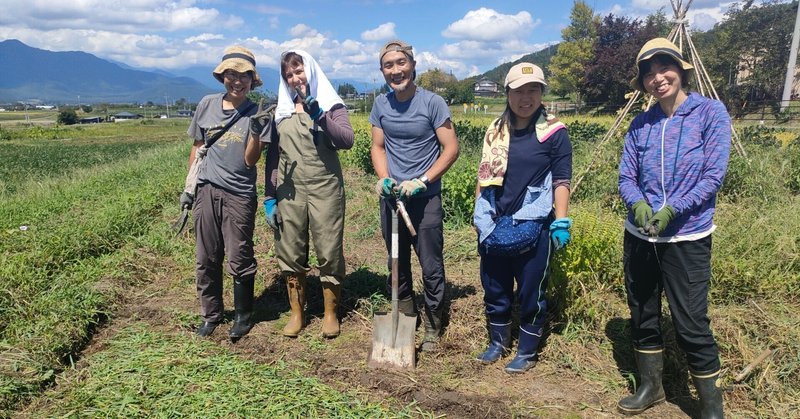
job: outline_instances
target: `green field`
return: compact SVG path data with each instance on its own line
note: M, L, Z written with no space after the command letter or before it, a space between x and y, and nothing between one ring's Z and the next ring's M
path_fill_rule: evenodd
M191 236L174 237L168 225L178 214L178 195L185 175L189 142L185 134L188 120L153 120L71 127L6 125L0 113L0 349L0 416L47 417L169 417L180 416L243 417L381 417L486 416L578 416L612 411L615 400L634 386L620 265L623 209L616 194L616 163L621 147L620 135L599 149L597 145L612 119L566 118L574 145L576 178L594 157L596 161L573 198L574 240L556 259L551 286L552 309L548 342L539 366L523 380L512 382L499 370L478 368L469 360L485 343L474 239L469 222L479 148L489 115L461 115L453 108L463 154L445 178L446 250L451 315L441 354L421 358L416 372L386 373L367 370L363 353L369 344L371 315L387 305L381 282L386 270L369 161L369 127L364 114L351 118L357 135L355 149L341 154L346 170L348 221L346 241L348 264L342 337L328 342L310 333L290 342L276 334L285 320L286 303L271 255L271 238L259 214L256 243L259 254L259 323L251 336L234 346L222 338L197 340L190 327L198 321L193 284L194 244ZM711 316L723 357L726 409L733 417L797 416L800 399L800 250L800 197L800 141L787 131L747 128L744 143L749 159L734 154L719 202L714 247ZM667 387L669 403L654 414L672 418L693 411L684 362L672 337L668 336ZM732 379L765 348L776 351L739 384ZM545 383L552 392L529 398L531 382ZM581 395L577 400L561 397L559 391Z

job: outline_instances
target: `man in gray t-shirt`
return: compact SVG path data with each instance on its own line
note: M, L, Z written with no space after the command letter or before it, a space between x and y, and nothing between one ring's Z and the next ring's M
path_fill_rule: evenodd
M379 53L381 72L392 91L376 98L369 120L372 125L371 160L379 179L375 190L381 197L381 225L387 248L391 253L391 214L397 198L403 200L417 234L413 238L404 227L398 233L398 266L400 310L411 315L415 310L410 261L410 249L412 245L422 266L425 309L425 335L422 346L423 351L434 350L441 332L444 303L445 277L443 261L443 230L441 196L441 178L458 157L459 146L447 104L440 96L416 86L414 80L416 74L412 48L403 41L395 40L387 43ZM387 277L387 289L392 285Z

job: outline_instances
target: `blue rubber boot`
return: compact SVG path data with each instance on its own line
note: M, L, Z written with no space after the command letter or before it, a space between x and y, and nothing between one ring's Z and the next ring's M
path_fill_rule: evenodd
M535 334L524 327L520 327L518 346L516 355L512 361L505 366L505 371L510 374L522 373L534 367L538 358L537 354L538 346L541 335L541 327L538 328L539 334ZM527 328L534 328L530 326Z
M495 362L509 353L511 341L511 332L510 323L500 324L492 323L490 320L489 325L489 336L490 340L488 348L475 359L484 364L490 364Z

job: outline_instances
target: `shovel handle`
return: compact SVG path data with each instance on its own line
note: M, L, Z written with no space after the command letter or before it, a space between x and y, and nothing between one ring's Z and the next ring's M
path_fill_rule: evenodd
M401 216L409 232L412 237L416 236L416 231L406 210L404 203L398 199L397 202L397 208L398 212Z

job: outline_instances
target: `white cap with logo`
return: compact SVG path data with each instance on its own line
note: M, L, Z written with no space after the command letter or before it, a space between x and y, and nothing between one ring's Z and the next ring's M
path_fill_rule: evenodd
M505 79L505 87L508 88L515 89L525 84L533 82L540 83L544 86L547 86L542 69L538 66L530 63L523 62L515 65L508 72Z

